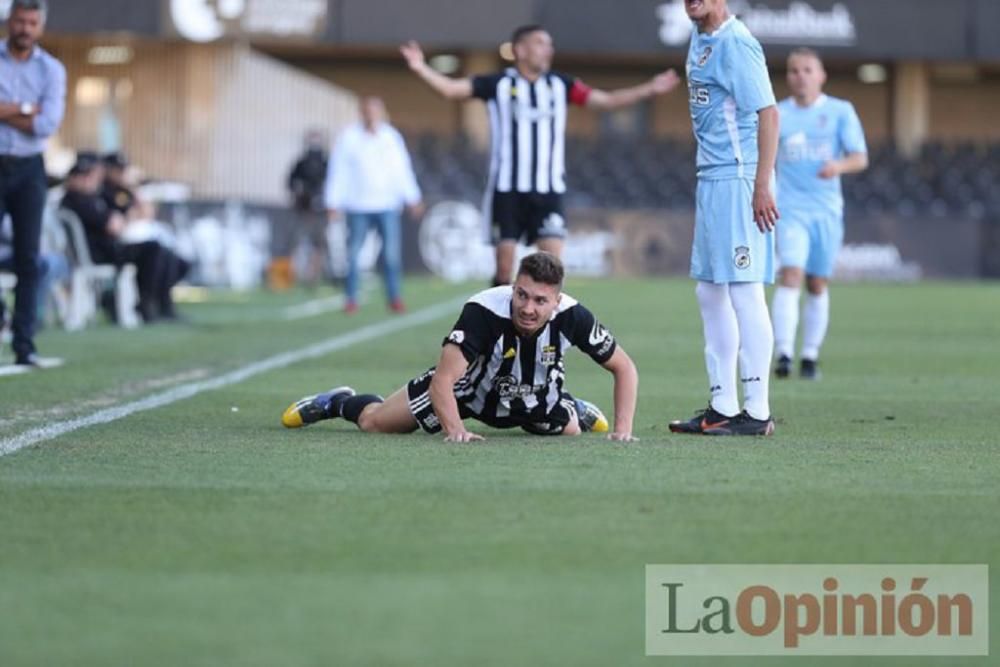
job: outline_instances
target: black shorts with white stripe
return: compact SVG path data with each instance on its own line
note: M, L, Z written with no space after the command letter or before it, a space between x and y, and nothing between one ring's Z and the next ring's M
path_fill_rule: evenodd
M492 196L492 234L493 242L523 240L527 245L531 245L541 238L565 238L567 233L563 209L562 195L554 192L543 193L529 192L494 192Z
M543 420L538 420L525 413L512 413L503 417L492 417L474 413L462 402L458 402L459 414L462 419L472 418L494 428L504 429L520 427L527 432L537 435L560 435L571 421L578 418L573 397L566 392L562 392L560 399ZM430 393L430 386L435 368L431 369L406 384L410 411L422 430L430 434L440 433L442 427L432 407Z

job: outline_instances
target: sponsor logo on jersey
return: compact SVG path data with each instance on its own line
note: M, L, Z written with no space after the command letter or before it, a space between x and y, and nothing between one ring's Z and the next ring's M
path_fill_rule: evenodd
M543 389L547 385L541 384L535 385L519 383L517 378L510 376L498 376L492 380L494 389L499 395L502 400L508 400L516 398L523 398L534 394Z
M614 338L608 330L595 319L594 324L589 334L588 339L589 344L596 349L596 354L601 355L606 354L614 343Z
M707 87L696 85L696 82L689 79L689 100L690 104L698 106L710 106L711 102L710 93Z

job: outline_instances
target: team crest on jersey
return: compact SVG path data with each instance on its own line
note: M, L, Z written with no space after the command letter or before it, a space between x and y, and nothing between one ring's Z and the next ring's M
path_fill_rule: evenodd
M552 365L556 363L557 351L556 346L552 345L548 345L544 347L540 358L543 365Z
M697 62L697 67L703 67L707 61L710 57L713 51L711 46L707 46Z
M503 355L504 360L505 359L510 359L515 357L516 356L516 352L514 348L509 348Z
M750 248L746 246L739 246L735 248L734 263L737 269L746 269L750 267L751 263Z
M457 345L461 345L464 341L465 336L464 331L460 330L453 330L448 337L448 341Z

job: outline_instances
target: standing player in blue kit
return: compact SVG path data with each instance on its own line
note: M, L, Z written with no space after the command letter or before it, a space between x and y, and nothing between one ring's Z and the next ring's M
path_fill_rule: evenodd
M781 120L780 143L778 159L778 200L784 216L776 235L780 267L779 282L773 296L772 309L777 360L774 373L780 378L789 377L793 363L801 286L805 276L808 293L803 314L803 338L801 351L800 376L805 379L819 379L818 359L829 321L829 296L827 288L844 235L843 202L840 175L859 172L868 167L868 154L862 125L852 103L822 93L826 75L820 56L811 49L797 48L789 55L787 77L792 95L778 105Z
M703 321L706 363L711 393L709 406L690 419L670 422L671 432L713 435L771 435L775 429L767 396L773 337L764 289L774 276L774 228L779 216L772 187L779 132L779 117L762 48L743 23L728 11L726 0L685 0L686 11L695 24L686 65L692 122L698 146L697 163L698 177L695 230L690 273L697 282L696 292ZM743 385L744 401L741 410L737 387L737 376Z

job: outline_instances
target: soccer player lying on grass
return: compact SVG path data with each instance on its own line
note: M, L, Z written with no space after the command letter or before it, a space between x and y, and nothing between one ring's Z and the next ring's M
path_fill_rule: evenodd
M564 273L561 261L549 253L539 252L523 258L514 284L481 291L466 303L456 324L444 341L439 363L386 399L373 395L358 395L348 386L298 400L283 413L282 424L291 429L339 416L358 425L362 431L380 433L408 433L420 428L429 433L444 431L446 442L470 442L484 438L467 430L462 420L470 417L496 428L518 427L537 435L576 435L584 431L608 432L608 420L594 404L572 397L563 387L565 376L563 353L575 345L614 375L615 422L609 440L633 441L632 428L637 397L638 373L632 360L589 310L561 291Z

